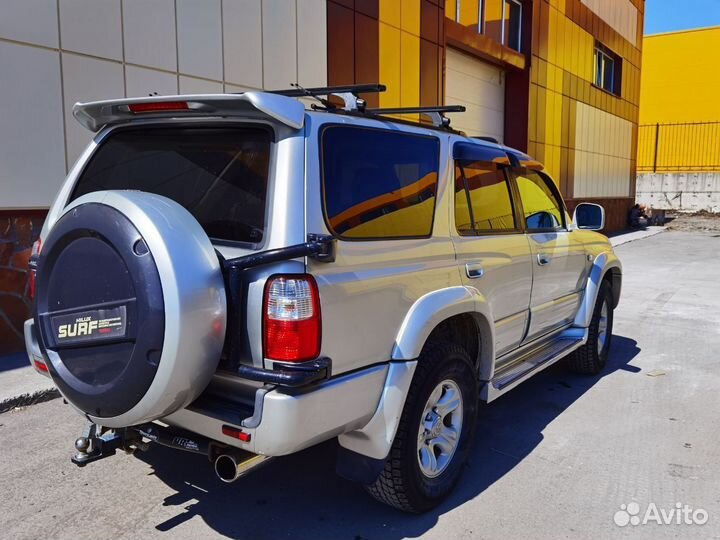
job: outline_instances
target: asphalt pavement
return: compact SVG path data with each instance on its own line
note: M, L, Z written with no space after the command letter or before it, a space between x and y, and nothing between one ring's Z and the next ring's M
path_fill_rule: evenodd
M158 447L138 456L120 455L78 469L68 461L84 421L59 399L0 413L0 536L4 538L283 538L360 539L569 538L720 538L720 371L716 355L720 347L720 235L669 231L616 247L624 265L623 295L615 316L615 331L609 364L599 377L569 375L561 364L554 366L482 409L472 458L455 493L440 507L422 516L406 515L372 501L361 488L334 475L335 443L330 442L289 457L280 458L232 485L221 484L204 458Z

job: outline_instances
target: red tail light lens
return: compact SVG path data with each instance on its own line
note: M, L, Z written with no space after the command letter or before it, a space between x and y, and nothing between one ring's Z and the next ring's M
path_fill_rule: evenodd
M242 431L242 430L226 425L222 425L222 433L227 436L235 438L243 442L250 442L251 438L251 434Z
M30 258L28 272L28 297L32 300L34 299L35 293L36 272L37 258L40 253L42 244L39 238L33 245Z
M49 369L45 363L38 360L34 360L35 367L40 371L45 373L49 373Z
M130 112L136 113L147 113L165 111L171 111L188 110L188 106L187 102L175 101L169 101L167 102L159 102L139 103L127 105Z
M319 355L321 344L321 318L318 288L314 278L308 275L278 276L269 279L265 288L263 307L264 329L263 349L265 358L274 360L290 362L299 362L314 359Z

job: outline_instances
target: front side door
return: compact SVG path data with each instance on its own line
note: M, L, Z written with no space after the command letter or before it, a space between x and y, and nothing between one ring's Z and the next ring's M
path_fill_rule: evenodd
M521 200L523 218L531 251L533 281L530 305L530 324L525 341L530 341L572 323L579 304L589 268L589 264L584 247L567 228L565 207L554 183L546 174L531 169L513 168L513 190Z
M495 355L499 357L519 346L525 334L527 323L532 281L531 255L527 237L523 234L514 211L512 193L503 167L492 161L455 160L454 240L458 263L465 284L476 289L486 298L494 319L495 331Z

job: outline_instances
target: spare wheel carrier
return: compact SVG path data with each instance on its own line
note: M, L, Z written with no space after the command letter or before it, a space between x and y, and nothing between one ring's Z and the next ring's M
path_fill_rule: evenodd
M217 367L225 338L226 316L226 298L219 260L207 235L191 214L176 202L161 196L137 191L98 191L81 197L69 205L45 238L38 264L36 287L35 324L39 332L41 346L48 360L50 374L65 398L92 421L106 427L127 427L166 416L191 403L205 389Z

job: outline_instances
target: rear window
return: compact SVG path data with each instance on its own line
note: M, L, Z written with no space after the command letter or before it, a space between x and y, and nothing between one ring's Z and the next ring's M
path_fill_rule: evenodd
M262 240L264 233L271 133L260 128L147 128L118 131L101 144L80 177L71 199L99 190L140 190L168 197L186 208L198 221L211 239L257 243Z
M432 229L438 176L439 142L436 138L360 127L332 126L324 130L322 136L322 159L324 208L329 228L335 234L347 239L386 239L430 236Z

